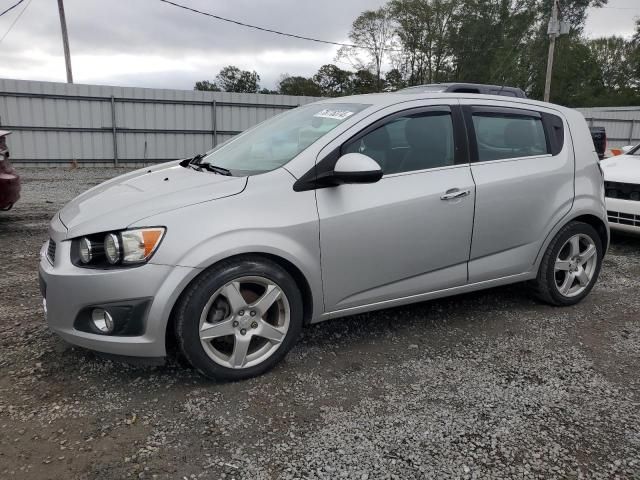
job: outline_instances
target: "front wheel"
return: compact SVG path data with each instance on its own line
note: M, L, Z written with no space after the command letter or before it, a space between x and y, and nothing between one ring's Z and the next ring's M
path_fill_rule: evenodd
M222 262L206 272L185 290L177 310L176 333L181 352L193 366L205 376L216 379L237 380L253 377L270 369L282 359L294 344L301 331L303 320L302 301L300 292L293 278L277 264L266 259L249 257L243 259Z
M549 245L542 260L537 277L533 282L534 291L541 300L552 305L563 306L573 305L581 301L591 290L597 280L600 271L603 255L603 246L599 235L593 227L585 223L576 221L568 224L559 231Z

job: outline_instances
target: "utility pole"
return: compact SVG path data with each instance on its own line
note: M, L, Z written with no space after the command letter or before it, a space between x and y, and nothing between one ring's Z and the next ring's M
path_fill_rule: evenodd
M548 102L550 98L550 92L555 46L556 38L559 34L558 17L558 0L553 0L552 14L548 29L548 32L550 39L548 54L548 58L546 74L544 97L544 101Z
M65 59L67 79L67 83L73 83L73 78L72 74L71 61L69 46L68 37L65 14L64 9L63 0L57 0L60 20L61 25L61 29Z

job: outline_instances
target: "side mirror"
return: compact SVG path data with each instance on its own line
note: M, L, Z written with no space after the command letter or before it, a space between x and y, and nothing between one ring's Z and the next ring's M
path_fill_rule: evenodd
M348 183L374 183L380 180L383 175L382 169L378 163L366 155L359 153L348 153L339 158L335 166L331 177L335 184Z
M304 191L313 190L319 188L333 187L345 183L374 183L380 180L383 176L383 172L379 164L369 157L360 153L350 153L344 155L337 160L332 170L324 168L319 172L314 168L295 182L293 187L294 191Z

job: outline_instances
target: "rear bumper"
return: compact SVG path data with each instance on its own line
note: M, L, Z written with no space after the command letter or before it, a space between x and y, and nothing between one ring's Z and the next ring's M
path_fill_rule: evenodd
M0 209L7 209L17 202L20 197L20 192L21 188L20 179L18 175L10 173L4 173L0 172Z
M640 233L640 201L626 200L606 197L606 201L608 221L609 225L612 230L622 231L634 233Z

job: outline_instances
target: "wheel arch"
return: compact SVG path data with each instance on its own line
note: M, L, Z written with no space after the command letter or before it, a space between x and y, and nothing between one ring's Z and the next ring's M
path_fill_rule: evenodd
M299 288L302 296L303 304L303 323L305 326L311 323L313 317L314 299L311 287L308 280L298 266L281 256L272 253L256 252L247 252L234 255L217 260L205 268L193 278L185 285L173 304L168 319L165 331L165 346L167 353L172 352L177 352L177 347L175 329L176 309L188 288L199 279L202 275L222 262L245 259L248 258L257 259L261 258L275 263L291 275Z
M588 224L594 228L598 234L602 243L603 249L603 253L607 251L609 244L609 236L607 226L603 220L597 216L592 214L584 214L571 219L571 221L577 221L582 222Z

